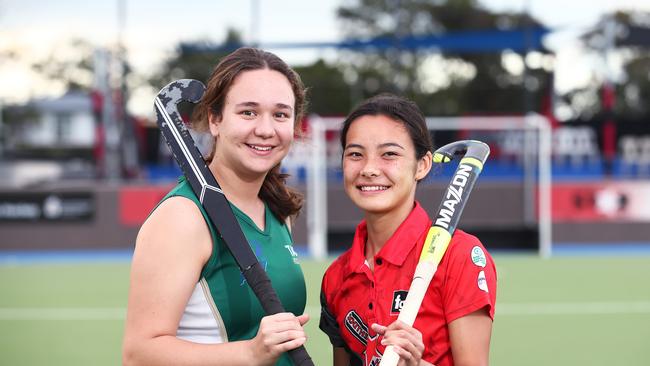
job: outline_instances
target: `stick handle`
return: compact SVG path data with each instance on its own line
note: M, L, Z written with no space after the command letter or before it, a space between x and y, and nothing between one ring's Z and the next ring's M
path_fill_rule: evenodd
M437 270L438 265L451 239L451 235L444 229L436 226L434 226L429 229L419 261L416 267L414 275L406 299L397 319L412 327L413 324L430 283ZM392 346L388 346L383 353L379 366L396 366L399 361L399 357Z
M412 327L431 280L436 271L437 267L433 262L424 262L417 265L414 277L409 289L408 295L397 319ZM388 346L385 350L379 366L396 366L399 360L399 357L392 346Z
M463 140L450 143L437 150L434 155L434 163L445 163L451 161L455 155L462 153L464 155L446 191L446 196L441 203L433 225L429 230L418 262L408 294L398 319L412 327L425 294L441 260L446 251L472 188L481 171L490 151L488 145L479 141L471 140ZM396 366L399 359L392 346L387 346L380 362L380 366Z

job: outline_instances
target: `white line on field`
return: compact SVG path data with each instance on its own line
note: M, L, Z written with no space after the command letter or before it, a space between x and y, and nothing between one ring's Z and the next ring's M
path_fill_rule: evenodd
M120 320L125 319L126 308L0 308L0 320L62 320L66 321L71 320Z
M650 301L624 302L586 302L558 303L499 303L497 300L496 311L496 316L521 316L519 315L534 316L563 315L593 315L616 314L643 314L650 313ZM313 316L320 313L320 308L314 307L308 307L306 310Z
M563 303L497 303L496 310L496 316L517 316L580 315L621 314L650 314L650 301L639 301L637 302L585 302ZM98 320L125 320L126 308L0 308L0 321L28 321L41 320L45 321ZM312 320L319 317L320 307L310 306L305 310L311 315Z
M499 304L497 300L496 311L496 315L586 315L609 314L629 314L650 313L650 302L646 301L634 302L585 302L563 303L513 303Z

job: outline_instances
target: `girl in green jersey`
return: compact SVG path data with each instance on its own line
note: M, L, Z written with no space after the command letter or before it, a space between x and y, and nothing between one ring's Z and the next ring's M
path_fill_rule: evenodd
M123 363L130 365L290 365L285 352L303 345L307 339L303 327L309 318L304 312L305 300L304 278L296 260L286 221L301 209L302 197L286 186L280 171L280 162L287 154L304 111L305 91L299 76L275 55L258 49L242 48L225 57L216 67L208 81L205 95L195 109L192 120L194 129L211 133L214 143L207 158L209 168L221 186L247 239L269 275L287 312L266 316L195 196L184 179L164 198L142 226L138 235L132 265L129 298L123 350Z

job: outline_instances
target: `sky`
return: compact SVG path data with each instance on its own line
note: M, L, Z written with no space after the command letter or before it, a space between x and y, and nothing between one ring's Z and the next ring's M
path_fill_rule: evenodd
M62 94L62 88L45 82L29 68L30 61L46 59L50 55L63 58L71 50L66 46L71 38L83 38L100 47L112 47L121 36L127 48L129 61L136 70L143 73L151 72L174 50L174 46L181 40L211 39L216 42L223 40L227 28L235 28L243 34L246 42L257 40L261 43L315 41L332 41L341 39L335 9L347 0L241 0L237 1L199 0L174 1L170 0L58 0L0 0L0 56L0 101L6 103L20 102L33 97ZM576 42L577 35L595 24L602 15L613 10L626 10L633 9L650 11L650 0L478 0L483 6L496 11L528 11L555 32L545 40L547 47L556 52L556 87L560 92L585 83L592 77L598 61L584 54ZM332 58L332 50L273 50L292 65L309 63L319 57ZM152 97L150 92L134 92L129 108L136 114L150 114ZM12 57L5 56L8 49L14 52Z

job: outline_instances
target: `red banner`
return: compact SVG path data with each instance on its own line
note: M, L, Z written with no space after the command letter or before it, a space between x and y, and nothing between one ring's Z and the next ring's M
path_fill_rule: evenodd
M145 220L154 208L173 186L130 186L122 188L119 193L119 217L121 225L132 226L140 226Z
M552 193L552 220L564 222L571 221L632 221L637 222L650 221L650 182L644 181L606 181L604 182L561 182L553 184Z

